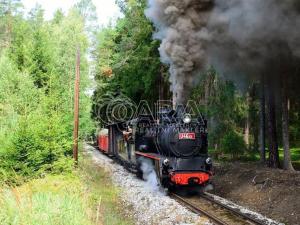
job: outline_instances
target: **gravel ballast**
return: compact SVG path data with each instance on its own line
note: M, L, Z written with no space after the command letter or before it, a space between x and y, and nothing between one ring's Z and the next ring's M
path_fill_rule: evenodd
M112 182L121 189L121 199L124 204L125 213L134 218L137 225L194 225L211 224L207 218L200 217L184 207L174 200L164 194L164 193L153 188L145 181L137 179L135 175L130 173L120 165L114 162L113 160L102 154L90 145L85 145L85 150L92 158L93 162L103 168L112 175Z

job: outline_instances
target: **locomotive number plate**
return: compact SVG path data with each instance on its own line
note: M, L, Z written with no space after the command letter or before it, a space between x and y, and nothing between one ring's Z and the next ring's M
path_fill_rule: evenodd
M179 140L195 140L196 138L196 137L195 133L179 133Z

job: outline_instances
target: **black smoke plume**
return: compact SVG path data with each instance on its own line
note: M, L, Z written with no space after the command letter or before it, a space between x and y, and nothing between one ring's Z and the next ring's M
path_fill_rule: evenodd
M161 61L170 65L171 80L174 97L177 104L186 102L191 89L197 82L200 73L212 64L221 74L239 81L248 81L255 80L264 74L270 82L277 80L281 76L289 77L300 54L300 30L299 1L295 0L191 0L149 0L149 6L145 14L156 24L157 32L154 37L163 41L160 47Z

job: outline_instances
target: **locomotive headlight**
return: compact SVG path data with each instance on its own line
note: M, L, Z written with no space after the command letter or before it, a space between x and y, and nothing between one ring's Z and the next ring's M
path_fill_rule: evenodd
M163 162L164 165L167 166L169 165L169 160L167 159L166 158Z
M207 158L206 160L206 164L209 165L213 164L212 163L212 159L211 158Z
M190 123L192 119L190 114L185 114L183 120L184 123L186 124Z

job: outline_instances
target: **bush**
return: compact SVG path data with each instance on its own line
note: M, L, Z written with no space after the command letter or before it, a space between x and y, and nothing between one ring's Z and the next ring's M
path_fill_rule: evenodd
M32 112L32 114L26 118L20 119L14 133L11 134L12 140L8 149L2 156L3 160L3 164L1 166L6 172L27 178L33 178L38 177L46 173L59 173L68 172L71 170L73 161L71 156L72 136L67 137L64 133L67 133L65 128L64 123L60 122L60 119L53 115L46 118ZM2 177L4 173L0 173L0 178L6 180L10 183L15 183L16 181L12 177L8 180ZM50 121L48 125L47 121Z
M231 155L233 159L235 159L239 156L243 154L246 148L242 135L241 135L234 131L231 131L225 135L221 141L221 146L224 152L224 153L229 154Z

